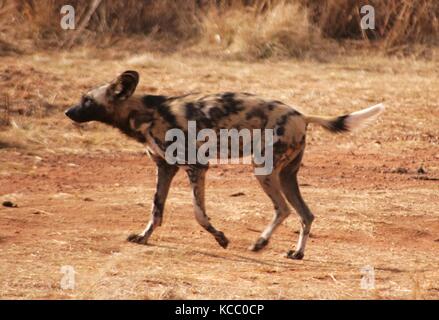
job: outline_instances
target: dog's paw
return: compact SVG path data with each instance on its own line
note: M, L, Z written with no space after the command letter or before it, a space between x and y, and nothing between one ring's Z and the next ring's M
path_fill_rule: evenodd
M127 237L127 241L140 244L146 245L148 240L147 237L138 234L132 233Z
M229 243L229 241L225 236L223 232L219 231L215 236L215 238L219 245L225 249L226 249Z
M285 257L295 260L302 260L304 256L304 253L300 251L294 251L290 250L287 254L287 256Z
M267 239L260 237L249 249L254 252L257 252L263 249L269 242Z

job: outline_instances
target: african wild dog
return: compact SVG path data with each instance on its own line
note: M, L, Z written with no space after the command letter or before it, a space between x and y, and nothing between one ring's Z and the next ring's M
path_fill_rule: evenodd
M68 117L77 122L99 121L117 128L127 135L146 145L150 155L157 165L157 184L154 198L151 218L146 228L142 233L129 235L128 240L135 243L146 244L154 229L162 224L162 216L165 202L171 182L180 167L185 170L189 178L193 193L193 202L196 219L202 227L214 236L216 240L223 248L227 247L229 241L222 232L213 227L205 211L205 176L209 165L191 164L169 165L164 156L166 148L169 144L164 137L169 129L178 128L187 132L188 120L195 120L199 129L210 128L217 132L223 128L273 129L274 134L273 155L273 170L271 174L255 176L273 203L275 211L273 220L250 249L257 252L265 247L274 231L291 212L288 203L296 210L300 217L301 227L298 243L295 251L289 251L287 257L294 259L302 259L314 216L302 198L297 180L297 175L304 152L307 124L315 123L334 133L351 131L374 118L384 110L383 106L379 105L353 113L333 118L327 118L302 114L280 101L265 101L252 94L231 92L202 96L192 94L181 96L133 95L139 80L139 74L134 71L126 71L110 83L92 90L83 96L79 104L66 111Z

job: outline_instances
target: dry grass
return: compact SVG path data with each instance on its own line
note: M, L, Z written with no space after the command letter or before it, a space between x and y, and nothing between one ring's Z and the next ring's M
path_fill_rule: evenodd
M3 127L9 126L11 124L10 117L10 108L9 97L8 95L4 95L4 96L0 98L0 128Z
M176 51L187 47L198 52L252 59L259 58L279 57L320 58L322 51L334 52L335 43L328 47L329 40L336 40L345 48L352 47L340 41L348 39L358 40L361 45L381 49L388 54L409 54L421 44L425 46L437 45L439 37L439 4L435 0L405 1L394 0L388 1L371 0L367 1L329 0L322 1L306 0L271 0L202 2L196 1L141 1L130 0L125 2L103 1L92 15L86 27L75 40L75 44L91 44L100 47L110 47L127 36L137 38L149 50ZM0 54L8 54L25 49L29 51L35 48L58 48L70 42L73 33L60 29L60 9L64 2L58 0L26 1L0 0L0 27L5 35L5 39L0 39ZM360 25L361 18L360 9L365 3L374 6L376 15L376 30L361 30ZM80 25L91 5L90 1L76 0L69 3L76 8L77 25Z
M203 37L196 48L202 52L219 51L228 56L237 57L241 59L259 59L292 57L297 58L320 58L324 55L329 55L328 49L330 49L329 42L321 37L319 30L308 22L307 13L296 4L280 4L265 12L257 14L254 10L243 8L239 10L228 10L224 12L212 9L202 19Z
M345 38L364 39L380 39L384 41L385 46L389 46L405 44L412 42L433 42L437 43L439 28L438 20L439 12L439 5L437 1L423 0L418 1L402 0L379 1L381 0L356 1L338 0L314 1L303 0L302 2L310 11L310 17L322 30L323 34L332 38L341 39ZM360 19L361 21L360 9L362 5L372 5L375 9L375 15L376 29L364 31L360 27Z
M434 72L438 67L437 62L411 59L389 59L380 55L370 56L366 54L341 57L332 62L322 63L282 61L264 63L216 60L211 58L185 57L179 55L163 56L156 54L142 54L138 55L123 51L105 50L98 51L82 49L70 52L30 55L26 59L4 58L1 70L2 88L9 97L8 109L1 108L2 117L15 122L16 126L4 128L1 133L2 144L7 145L7 139L27 141L36 146L70 146L74 140L85 144L93 145L93 139L99 145L104 138L92 137L89 132L83 135L63 117L63 111L78 99L81 93L101 83L109 81L119 72L129 69L136 69L142 74L139 92L178 94L196 91L212 92L229 90L234 91L251 91L270 98L275 98L297 105L308 113L331 114L342 113L383 101L389 106L389 113L395 113L402 120L400 124L389 123L394 134L375 138L381 141L400 143L437 142L437 131L433 117L425 117L426 113L437 117L438 103L437 92L438 79ZM106 135L113 131L92 124L81 129ZM75 133L75 140L64 139L63 135L51 134L60 130ZM419 112L414 115L410 110L414 105ZM109 144L117 143L120 139L109 139ZM322 139L337 139L323 134ZM48 140L37 137L46 135ZM51 119L61 119L57 123Z

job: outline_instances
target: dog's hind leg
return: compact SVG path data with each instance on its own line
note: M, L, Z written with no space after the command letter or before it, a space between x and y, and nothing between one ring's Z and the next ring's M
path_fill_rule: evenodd
M300 233L296 249L295 251L288 251L287 257L293 259L302 259L304 255L306 243L310 233L312 223L314 219L314 216L301 196L297 179L297 175L303 155L303 149L294 159L281 170L280 175L280 180L283 192L288 200L300 216L301 226Z
M207 167L203 166L189 166L186 170L189 178L192 189L193 197L193 202L195 217L198 223L207 231L213 235L221 247L227 248L229 241L225 236L223 232L215 229L210 222L210 218L206 215L205 202L205 176L207 171Z
M256 175L257 179L265 192L270 198L274 206L275 212L272 222L267 226L258 239L249 249L253 251L258 251L265 247L268 243L271 236L277 227L290 215L291 211L282 194L279 180L278 171L274 170L270 175Z
M161 225L162 221L164 206L172 180L179 168L177 166L169 165L165 160L159 159L154 159L157 165L157 182L150 221L143 232L139 234L132 234L128 237L128 241L137 243L142 244L146 244L149 238L152 234L155 228Z

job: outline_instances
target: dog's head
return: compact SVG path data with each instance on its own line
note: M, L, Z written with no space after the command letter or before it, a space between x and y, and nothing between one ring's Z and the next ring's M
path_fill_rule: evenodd
M108 123L112 121L116 109L121 106L121 104L133 95L139 81L139 74L135 71L125 71L110 83L94 89L83 95L79 103L68 109L65 113L72 120L79 123L91 121L98 121Z

